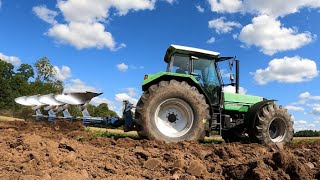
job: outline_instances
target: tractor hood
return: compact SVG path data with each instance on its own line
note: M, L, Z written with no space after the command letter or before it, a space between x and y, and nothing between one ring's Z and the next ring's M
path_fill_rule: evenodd
M264 100L262 99L264 98L257 96L240 94L230 93L225 92L224 94L225 108L223 109L227 110L245 112L247 112L250 106L257 103Z

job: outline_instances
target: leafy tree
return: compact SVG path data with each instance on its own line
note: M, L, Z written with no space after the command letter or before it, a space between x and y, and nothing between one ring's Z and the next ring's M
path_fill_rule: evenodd
M14 68L13 65L4 61L0 60L0 82L1 86L0 91L0 109L6 109L10 107L15 103L13 101L14 97L12 91L11 84L11 80L13 76L14 73L13 68Z
M47 57L43 57L37 61L34 66L35 66L37 70L37 74L36 81L47 82L51 81L54 76L56 73L56 72L53 66L50 62L50 61Z
M35 92L39 94L50 93L61 93L63 90L63 82L55 78L56 71L50 61L47 57L44 57L40 59L35 63L35 66L37 70L37 74L36 81L32 83L31 82L31 87L34 91Z
M32 66L28 64L21 64L17 69L15 73L13 64L0 60L0 82L1 86L0 91L0 112L12 112L8 114L14 113L17 117L21 117L25 118L29 116L32 112L31 108L22 106L14 102L14 99L21 96L29 95L42 94L57 93L61 93L63 89L63 83L55 78L55 69L50 63L49 58L40 58L35 64L37 71L37 76L35 81L30 81L30 78L34 77L34 70Z
M11 79L14 73L13 68L14 70L14 66L10 63L8 63L0 59L0 73L1 77L0 78L4 80L8 80Z
M16 75L20 75L22 77L26 80L29 80L29 78L34 77L34 71L31 65L27 64L21 64L19 68L18 67Z
M77 106L74 105L70 105L68 108L69 113L74 117L78 117L82 116L82 114L80 110Z
M87 109L91 116L96 117L118 117L118 115L113 111L109 109L107 104L105 103L103 103L98 106L97 106L90 104L87 105ZM68 110L72 116L82 116L82 114L80 110L77 106L69 106Z
M320 136L320 131L316 131L315 129L315 131L311 130L303 130L301 131L295 132L294 135L296 137L316 137Z
M57 80L55 76L56 71L52 65L47 57L43 57L37 61L34 65L36 69L36 79L30 79L34 77L35 72L32 66L28 64L21 64L17 69L15 73L13 64L0 60L0 82L1 86L0 91L0 111L5 110L6 113L10 112L18 117L25 118L30 117L33 112L30 107L22 106L14 102L14 99L21 96L33 95L38 94L61 93L63 90L63 85L62 81ZM116 113L108 108L108 104L102 103L97 107L93 105L89 104L87 107L89 112L92 116L99 117L118 117ZM71 115L76 116L82 116L81 112L77 106L69 106L69 111Z
M103 117L117 117L117 115L114 111L110 110L107 103L104 103L100 104L100 105L96 107L94 114L94 116Z

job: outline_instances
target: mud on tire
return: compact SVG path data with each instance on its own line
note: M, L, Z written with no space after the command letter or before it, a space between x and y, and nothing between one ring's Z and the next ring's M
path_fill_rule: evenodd
M250 138L255 142L257 142L263 144L286 143L292 140L293 136L293 123L291 120L291 116L287 111L286 109L275 104L271 103L261 108L257 114L255 134L254 135L254 136Z
M204 139L205 133L205 125L208 118L209 120L209 107L203 95L198 92L197 88L191 86L187 83L183 81L181 82L174 80L169 81L162 81L149 87L149 89L143 93L137 105L135 117L139 136L157 140L162 140L168 142L176 142L185 140L200 141Z

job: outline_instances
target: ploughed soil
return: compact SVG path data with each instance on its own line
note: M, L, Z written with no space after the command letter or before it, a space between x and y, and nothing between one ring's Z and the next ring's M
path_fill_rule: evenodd
M40 123L12 121L14 122L0 122L0 179L56 179L60 180L69 179L79 180L84 179L320 179L320 143L299 143L286 145L282 150L275 146L266 146L255 144L242 144L238 143L232 144L200 144L193 142L167 143L147 140L135 140L127 138L115 140L108 138L97 138L85 131L83 126L79 123L59 122L50 124L44 122Z

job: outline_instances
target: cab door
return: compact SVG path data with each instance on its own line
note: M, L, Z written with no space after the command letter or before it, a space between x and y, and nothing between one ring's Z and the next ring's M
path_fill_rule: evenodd
M218 74L216 70L216 65L214 60L203 59L199 59L197 60L193 60L193 71L197 80L202 87L209 98L212 104L219 105L220 102L221 86L220 80Z

